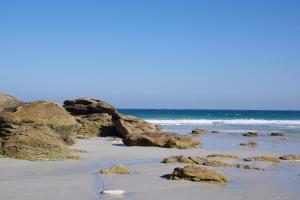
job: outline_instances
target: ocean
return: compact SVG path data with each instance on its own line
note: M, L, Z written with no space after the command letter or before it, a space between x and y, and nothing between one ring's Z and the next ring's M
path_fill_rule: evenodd
M249 110L192 110L158 109L119 109L120 112L126 114L138 117L152 123L162 125L165 130L181 134L190 135L192 129L196 128L205 129L209 131L215 130L220 132L217 137L210 134L199 136L207 148L213 149L213 147L228 149L233 149L240 148L239 144L240 142L255 141L260 142L258 148L269 150L273 150L285 152L287 150L294 152L300 152L300 111L283 111ZM278 131L284 133L288 138L288 140L282 140L275 137L270 137L271 131ZM247 138L242 136L242 134L249 131L257 131L260 137L254 138Z

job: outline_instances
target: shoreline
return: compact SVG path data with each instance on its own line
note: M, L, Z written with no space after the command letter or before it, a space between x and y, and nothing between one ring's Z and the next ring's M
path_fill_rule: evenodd
M112 144L111 138L95 138L80 140L70 148L87 150L87 153L76 153L82 157L79 161L72 160L37 162L0 158L0 187L6 189L0 191L0 199L22 199L26 200L51 199L95 200L100 198L100 193L104 183L104 189L117 189L126 190L122 199L144 199L149 200L154 198L169 199L180 199L184 198L188 195L191 199L200 196L210 199L231 199L236 198L253 199L257 198L262 199L295 199L300 193L295 187L300 184L299 170L300 162L287 161L277 165L274 165L262 162L256 162L255 165L265 167L266 171L247 170L231 168L214 168L223 173L228 177L229 181L228 185L224 187L219 185L184 181L172 181L161 178L162 175L169 173L176 167L184 165L179 163L171 164L166 164L160 163L163 158L176 155L199 156L203 156L214 153L234 153L238 155L239 159L250 156L267 155L280 155L275 152L262 151L257 149L240 151L233 150L229 151L216 149L212 150L202 149L170 149L154 147L130 147ZM99 169L115 165L116 164L123 164L130 170L131 174L127 175L100 175L96 173ZM118 199L118 197L107 195L101 195L101 199Z

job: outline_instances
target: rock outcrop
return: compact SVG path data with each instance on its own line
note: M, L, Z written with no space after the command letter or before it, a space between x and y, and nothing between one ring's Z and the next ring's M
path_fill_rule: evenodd
M0 136L1 140L0 153L7 156L19 159L38 160L50 160L70 158L78 158L71 155L71 151L66 146L76 143L76 132L79 126L75 119L60 105L52 101L37 101L19 107L13 112L5 112L0 115Z
M145 133L135 134L129 134L123 138L123 143L128 146L152 146L168 148L176 148L183 149L192 148L196 148L200 146L200 143L198 139L187 136L177 134L173 133L159 132L143 132Z
M0 113L6 112L15 111L16 108L20 106L25 104L25 103L19 100L12 96L1 93L0 94Z
M78 123L81 124L81 128L77 132L77 138L87 138L99 136L115 136L122 137L117 131L112 121L113 116L118 114L114 107L103 101L95 99L83 98L79 98L81 99L67 100L64 103L64 107L70 114L74 116Z
M113 122L115 126L115 127L119 133L125 137L125 136L130 135L137 135L142 134L147 132L150 133L155 132L159 132L163 129L162 128L161 126L149 123L143 120L132 116L120 114L114 115Z
M222 174L214 170L196 166L190 165L191 166L186 166L182 168L179 167L174 169L174 171L170 174L164 176L165 178L173 180L178 180L183 179L191 181L202 182L213 183L226 184L227 182L227 178Z

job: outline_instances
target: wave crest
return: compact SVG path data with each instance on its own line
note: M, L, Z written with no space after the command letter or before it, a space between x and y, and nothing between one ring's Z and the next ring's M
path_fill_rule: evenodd
M300 120L274 120L254 119L242 119L224 120L220 119L216 120L200 119L178 119L174 120L170 119L163 119L159 120L155 119L146 119L146 121L151 123L163 125L216 125L220 124L239 125L267 125L271 124L288 125L300 125Z

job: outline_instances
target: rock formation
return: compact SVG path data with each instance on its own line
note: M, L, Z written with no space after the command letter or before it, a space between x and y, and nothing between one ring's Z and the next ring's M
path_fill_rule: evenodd
M198 139L187 136L177 134L173 133L159 132L143 132L145 133L135 134L129 134L123 138L123 143L128 146L153 146L169 148L177 148L181 149L192 148L196 148L200 146L200 143Z
M7 156L19 159L38 160L50 159L51 160L55 159L76 158L71 155L67 146L75 143L76 139L75 134L79 126L73 117L60 105L52 101L38 101L18 107L15 112L5 112L0 115L0 136L1 140L0 153Z
M24 104L25 104L25 103L17 99L16 98L9 95L4 94L0 93L0 113L13 111L18 107Z

